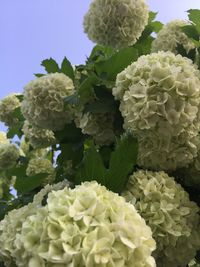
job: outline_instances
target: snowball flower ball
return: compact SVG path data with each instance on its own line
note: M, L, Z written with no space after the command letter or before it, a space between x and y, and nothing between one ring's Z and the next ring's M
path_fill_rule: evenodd
M69 96L73 94L75 89L72 81L69 77L61 73L55 73L49 74L32 81L27 85L25 86L24 95L24 99L22 103L21 109L24 116L29 122L31 124L37 126L41 128L52 130L59 130L63 128L65 124L71 122L73 118L73 109L71 106L65 107L64 104L63 98Z
M78 115L75 121L77 126L77 127L81 128L83 134L87 134L93 137L96 144L101 145L108 145L112 144L115 140L114 123L114 114L110 113L97 114L93 114L88 112L83 114L82 113Z
M152 230L154 239L156 240L157 248L154 254L156 261L158 267L173 267L186 266L189 261L193 259L197 251L200 247L200 222L199 209L195 202L190 201L189 196L180 185L175 182L174 178L170 177L164 172L154 172L141 170L136 172L131 176L127 185L127 189L123 194L127 201L132 202L140 214L145 220L148 226L150 226Z
M53 131L46 129L40 128L36 126L32 126L27 122L29 121L25 121L22 130L25 136L29 141L33 148L45 148L50 146L56 143L56 139L54 135Z
M17 94L11 94L9 95L0 101L0 120L6 124L6 125L10 127L15 125L18 121L18 119L13 116L16 108L20 107L20 102L16 95Z
M116 85L113 89L113 94L115 98L120 100L120 110L125 121L124 128L131 131L144 141L148 150L144 153L147 162L152 154L150 143L157 142L156 146L158 150L169 156L173 151L175 163L177 162L176 167L187 165L193 160L193 157L186 157L184 161L179 160L172 146L176 143L180 135L179 146L180 150L184 150L188 145L187 143L191 141L193 147L193 139L198 134L200 127L200 74L198 69L192 63L192 61L177 54L177 56L170 52L163 52L153 53L149 55L142 56L123 71L117 75ZM160 169L168 169L167 157L165 157L164 162L161 162ZM152 168L157 168L158 162L152 162ZM159 138L154 140L156 133ZM144 150L143 146L140 150ZM195 151L194 157L197 155ZM144 167L148 167L143 164Z
M23 258L25 255L24 251L19 251L19 245L17 242L17 237L21 232L22 225L26 219L30 216L30 217L35 214L37 210L42 208L42 202L44 198L50 191L54 190L59 190L63 188L68 185L66 181L50 186L50 185L45 186L39 193L34 196L33 202L29 204L18 209L15 209L9 212L0 223L0 259L3 260L6 267L19 266L27 266L31 267L33 265L24 265ZM39 267L42 265L37 265L35 266ZM32 238L29 236L30 240ZM42 221L39 222L42 224Z
M17 147L13 144L7 143L9 144L0 144L0 169L2 170L9 169L15 166L19 157L19 151Z
M188 25L187 21L181 20L173 20L165 25L162 29L158 32L157 37L152 43L152 52L165 51L170 51L176 54L178 54L177 47L177 45L182 45L188 54L190 50L195 48L195 46L193 43L182 30L181 27Z
M48 174L48 175L45 179L44 184L51 183L54 181L55 177L55 172L54 168L52 164L48 159L40 158L34 158L29 161L26 171L27 176L34 176L38 174Z
M72 189L67 188L49 193L47 199L47 205L36 208L34 214L25 218L19 225L17 234L8 247L11 252L10 254L17 266L23 267L32 266L42 267L45 266L69 266L73 267L83 266L87 267L91 266L102 267L124 267L128 266L139 267L148 267L155 266L155 262L151 254L155 247L155 242L152 238L151 230L150 229L131 204L125 202L124 198L119 196L94 182L87 182ZM4 241L0 240L0 251L5 253L5 249ZM3 220L0 224L0 229L5 230L2 226L6 223ZM11 240L6 227L7 240Z
M100 45L110 46L116 49L129 46L135 44L138 39L141 35L144 29L148 22L148 18L149 14L148 8L144 0L94 0L90 5L89 11L86 14L84 18L84 29L87 34L89 39Z

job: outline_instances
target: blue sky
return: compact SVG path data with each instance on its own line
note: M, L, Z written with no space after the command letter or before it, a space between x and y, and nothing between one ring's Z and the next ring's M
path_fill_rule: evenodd
M92 49L93 45L87 38L83 31L82 24L83 16L86 12L90 4L91 0L0 0L0 8L1 12L0 19L0 98L1 98L12 92L22 92L24 85L34 78L33 73L41 72L40 62L46 58L53 57L59 62L66 56L74 64L83 63L86 57ZM159 12L158 19L164 22L177 18L186 18L187 14L185 11L191 8L200 8L200 0L147 0L151 10Z

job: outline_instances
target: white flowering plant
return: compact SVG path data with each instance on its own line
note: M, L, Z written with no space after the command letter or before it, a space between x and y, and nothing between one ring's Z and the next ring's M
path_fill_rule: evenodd
M73 66L65 56L60 66L53 58L43 60L41 64L45 69L45 73L37 73L32 81L25 85L23 93L13 93L0 101L0 119L7 128L7 133L0 132L0 267L65 267L187 267L200 265L200 20L200 10L189 9L187 21L174 20L165 25L156 20L156 13L149 11L145 0L93 0L83 20L83 28L89 39L97 43L83 65Z

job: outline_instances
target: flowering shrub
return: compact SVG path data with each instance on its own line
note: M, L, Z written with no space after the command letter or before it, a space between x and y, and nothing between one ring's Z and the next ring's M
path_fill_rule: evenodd
M141 35L144 29L148 22L148 8L144 0L138 0L140 1L132 0L128 0L124 1L118 0L93 0L90 6L89 10L85 16L84 21L84 27L85 31L88 35L89 39L99 44L103 45L107 45L116 48L120 48L135 44L137 40Z
M63 98L70 95L74 93L74 88L73 83L71 79L65 75L61 73L52 73L54 74L49 74L32 81L25 87L24 94L24 99L21 106L22 112L24 116L31 124L45 129L54 130L58 130L63 128L65 124L71 122L73 118L73 109L69 106L67 110L64 109L64 105Z
M156 39L152 42L152 52L165 51L170 51L176 54L178 54L177 47L178 44L183 46L187 52L195 48L194 44L182 30L181 27L188 25L189 25L186 21L180 20L173 20L167 24L162 28L158 34Z
M22 94L10 95L0 102L0 119L7 127L6 133L0 132L0 267L156 267L198 267L200 263L200 90L200 10L192 9L188 11L188 22L175 21L163 26L161 22L155 20L157 14L148 10L145 0L93 0L83 20L84 29L89 38L97 43L83 65L74 65L65 57L60 65L52 58L41 61L46 73L35 73L36 78L26 85Z
M189 196L180 185L175 182L174 178L170 177L165 172L153 172L141 170L136 172L131 176L127 185L127 190L123 194L127 201L129 201L133 203L140 214L151 228L157 244L157 248L154 254L158 267L173 266L171 267L185 266L195 256L196 252L200 247L200 216L198 215L199 209L197 205L189 200Z

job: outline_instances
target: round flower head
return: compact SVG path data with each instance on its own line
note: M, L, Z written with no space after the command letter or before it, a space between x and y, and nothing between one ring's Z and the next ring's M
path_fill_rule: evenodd
M200 73L190 60L179 55L175 56L172 52L158 52L146 56L142 56L135 62L129 66L117 76L115 89L113 87L113 94L115 98L120 100L120 110L125 121L124 128L133 132L138 138L143 140L150 151L146 150L146 156L148 162L148 154L152 155L151 146L151 142L156 134L160 137L154 140L161 152L167 155L174 151L173 146L180 136L179 147L182 150L188 147L188 143L198 134L200 126ZM189 164L193 158L186 158L182 164ZM163 162L161 167L168 170L168 162ZM152 168L159 166L159 162L152 162ZM161 143L166 143L166 146L162 148ZM168 156L164 156L166 161ZM174 159L176 162L176 154ZM178 163L176 167L180 167ZM143 146L141 150L145 149Z
M63 98L73 94L74 92L74 87L73 83L71 79L65 75L61 73L52 73L54 74L49 74L32 81L25 87L24 94L24 99L21 106L22 112L24 116L29 122L32 125L38 126L38 127L51 130L59 130L63 128L65 124L71 122L73 118L73 109L71 106L65 107L64 104Z
M37 209L40 209L44 213L46 208L42 207L42 202L44 198L50 191L55 190L59 190L67 186L67 182L63 182L52 186L48 185L37 194L35 196L33 202L21 208L10 211L0 223L0 259L3 259L4 263L6 267L10 267L15 266L15 262L17 262L17 266L25 266L22 260L23 254L18 249L18 244L16 240L17 237L21 232L22 225L26 218L35 214ZM40 267L40 264L35 266ZM39 222L42 223L42 221ZM31 240L30 236L29 237Z
M150 229L131 204L125 202L124 198L119 196L94 182L88 182L72 189L64 188L63 190L53 191L48 194L46 206L36 208L34 214L25 218L18 228L18 233L13 240L11 249L13 260L19 267L32 266L42 267L45 266L70 266L74 267L83 266L113 267L117 266L122 267L130 266L137 267L147 267L156 266L151 254L155 247L155 243L152 238ZM5 253L4 241L1 240L0 247L1 254ZM4 235L8 235L7 229ZM0 225L5 225L2 221ZM12 240L9 236L7 240Z
M7 143L9 144L0 144L0 170L2 170L9 169L15 166L19 157L19 151L17 147L13 144Z
M55 177L55 171L52 164L48 159L40 158L34 158L29 161L28 166L26 170L27 177L28 176L34 176L38 174L48 174L47 178L45 178L44 184L51 183L54 181Z
M112 144L115 140L115 136L114 127L113 122L114 124L114 115L111 113L97 114L85 113L83 114L79 114L78 118L75 120L77 127L81 128L83 134L87 134L93 137L96 144L101 145L108 145Z
M5 132L0 131L0 145L3 144L9 144L10 142L8 138L7 137Z
M154 254L156 261L158 267L173 267L186 266L190 260L194 258L196 252L200 247L200 227L199 229L200 218L198 214L199 210L198 206L194 202L190 201L189 196L180 185L175 182L174 178L170 177L164 172L153 172L140 170L136 172L131 176L127 185L127 189L123 194L126 200L134 204L134 205L140 214L145 220L152 230L154 239L156 240L157 248Z
M90 39L98 44L103 45L110 46L116 49L129 46L135 44L137 40L141 35L144 29L148 22L148 17L149 13L148 8L144 0L93 0L90 6L89 10L86 14L84 18L84 29Z
M0 120L6 124L6 125L10 127L15 125L18 121L18 119L13 116L14 112L16 108L20 107L20 102L18 98L17 99L16 94L11 94L9 95L0 101Z
M177 47L177 45L182 45L187 52L191 51L190 50L195 48L194 44L193 43L182 30L181 27L188 25L189 24L185 21L181 20L173 20L167 24L161 29L157 35L157 37L152 43L152 52L165 51L170 51L176 54L178 54Z
M53 131L46 129L39 128L36 126L32 126L27 122L29 121L25 121L24 125L22 130L25 136L29 141L33 148L45 148L50 146L56 143L56 140Z

